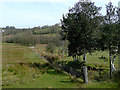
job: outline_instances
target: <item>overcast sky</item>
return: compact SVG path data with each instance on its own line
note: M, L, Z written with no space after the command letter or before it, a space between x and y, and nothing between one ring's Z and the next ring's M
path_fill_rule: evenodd
M60 22L60 19L62 19L62 15L67 13L69 8L74 6L75 3L79 1L80 0L0 0L0 27L4 27L8 25L9 26L14 26L18 28L25 28L37 26L49 25L53 25ZM107 4L110 0L91 0L98 6L102 7L101 13L105 14L106 10L105 9L105 4ZM118 1L120 1L120 0L111 0L113 4L114 6L118 6Z

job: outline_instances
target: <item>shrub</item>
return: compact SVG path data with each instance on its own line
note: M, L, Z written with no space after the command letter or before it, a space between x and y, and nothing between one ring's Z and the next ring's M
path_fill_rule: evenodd
M56 48L56 47L53 43L49 43L46 47L46 50L52 53L53 54Z
M117 71L113 72L113 79L115 82L119 82L120 85L120 70L115 70Z
M36 41L35 41L33 36L31 32L24 32L26 33L22 33L14 35L11 37L9 37L2 41L9 43L19 43L23 45L35 45L36 43Z
M73 68L80 69L82 68L82 64L84 63L77 61L70 61L66 64L69 66Z
M39 43L42 44L47 44L53 41L53 37L41 36L34 36L34 39L38 45Z

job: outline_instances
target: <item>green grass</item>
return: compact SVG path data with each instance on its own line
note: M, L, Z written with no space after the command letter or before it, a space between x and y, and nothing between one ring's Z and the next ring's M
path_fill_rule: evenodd
M107 78L107 80L105 80L97 81L94 77L98 77L97 78L99 77L98 73L94 72L93 71L91 75L89 70L89 83L87 84L83 84L83 82L79 82L79 83L71 80L69 76L67 76L64 74L59 73L54 70L49 66L47 64L44 60L40 58L35 54L33 52L29 47L16 44L7 43L3 43L3 48L2 46L3 51L2 53L3 57L2 59L3 61L2 68L3 66L2 71L3 75L2 76L3 88L112 88L117 87L118 83L112 81ZM91 57L88 53L87 55L87 59L88 63L93 65L97 67L98 66L109 67L109 61L105 61L102 59L97 58L102 56L104 56L107 58L108 58L108 54L105 50L104 52L98 52L94 53ZM49 53L45 51L46 44L41 45L40 43L40 45L36 45L36 49L40 50L46 54ZM72 58L70 57L65 57L64 60L71 61L72 61ZM117 61L117 60L116 58L115 65L116 67ZM106 74L105 72L104 77ZM35 65L37 64L38 66ZM95 76L93 77L91 76Z
M69 88L80 87L81 85L80 83L72 82L69 78L69 77L63 74L57 72L52 69L47 65L45 61L41 59L35 54L33 52L29 47L25 46L23 46L15 44L8 44L4 43L3 46L3 56L2 73L3 73L2 75L3 79L2 77L3 88ZM37 64L38 66L35 65Z
M8 63L6 64L11 63L15 63L24 62L25 60L25 56L23 55L27 52L31 52L30 51L28 47L15 44L8 43L10 44L3 43L2 46L2 58L3 56L2 60L3 64Z
M109 67L109 56L108 51L96 51L98 52L94 52L92 55L88 54L87 55L87 61L90 65L91 64L104 67ZM115 67L118 68L118 56L115 61ZM97 57L100 57L103 56L107 59L100 59ZM112 58L113 58L113 57L112 56Z
M108 56L109 56L107 51L99 51L92 53L92 54L91 56L88 52L86 56L87 64L90 65L94 66L99 67L109 68L109 60ZM114 63L116 68L118 68L118 58L117 56ZM65 61L71 61L74 59L71 57L67 57L66 56ZM102 55L107 59L99 59L99 57L103 56ZM81 60L83 60L83 58L81 55ZM112 58L113 58L113 57L112 56Z
M99 68L104 69L108 69L106 70L101 71L97 71L91 70L93 71L88 70L89 82L87 85L81 85L81 87L86 88L111 88L118 87L118 82L117 82L110 80L109 79L109 58L108 58L109 56L108 51L97 51L93 53L91 54L93 55L91 55L87 53L87 65L94 67L97 69ZM43 45L44 46L40 45L36 45L36 47L35 45L36 49L42 52L43 50L45 53L46 54L51 54L45 50L45 46ZM67 57L65 54L64 59L64 61L70 62L68 61L73 61L73 58L71 57ZM115 61L115 66L117 70L118 67L118 56ZM58 55L57 52L58 54L57 50L54 54L51 55ZM100 59L101 56L102 58L102 56L106 58L104 59ZM83 60L82 57L83 58L81 55L81 61ZM62 58L63 60L63 55ZM100 73L102 74L99 74Z
M60 74L56 72L52 69L53 70L49 70L45 73L40 75L40 77L36 78L34 78L34 80L29 82L29 83L23 85L19 84L17 84L10 87L14 88L29 88L27 87L32 88L71 88L80 87L80 84L78 83L71 82L69 78L68 77L68 76L61 74Z
M44 60L37 56L34 52L30 52L30 53L25 54L25 58L27 62L35 63L39 63L42 64L46 63L45 60Z
M110 81L112 80L108 80L106 81L99 82L95 81L89 82L89 83L82 86L84 89L84 87L87 88L117 88L118 87L118 83L116 82Z
M56 33L50 33L48 34L47 34L35 35L32 36L47 36L45 37L56 36L58 34Z

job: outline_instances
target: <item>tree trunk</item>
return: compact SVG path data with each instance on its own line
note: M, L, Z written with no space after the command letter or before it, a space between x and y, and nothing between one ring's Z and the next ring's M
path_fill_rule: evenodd
M116 70L114 66L114 63L116 56L114 56L113 59L111 66L112 64L112 71L115 71Z
M64 39L63 42L63 53L62 64L62 70L64 66Z
M63 61L64 59L64 39L63 41Z
M112 71L111 62L112 64L111 55L111 49L109 47L109 54L110 66L110 80L112 75Z
M83 60L86 64L86 53L84 53Z
M88 76L86 64L86 53L84 53L83 61L84 60L83 62L85 63L83 67L83 75L84 83L88 83Z

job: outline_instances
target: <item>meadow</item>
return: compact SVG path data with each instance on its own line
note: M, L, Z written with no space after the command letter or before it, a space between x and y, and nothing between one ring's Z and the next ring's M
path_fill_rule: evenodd
M106 77L107 80L99 81L95 80L95 76L96 78L98 75L98 73L88 71L89 73L89 82L88 84L84 84L82 80L80 82L73 80L71 76L66 76L68 75L59 72L53 69L46 61L39 57L31 50L29 46L24 46L17 44L7 43L3 43L2 60L3 62L2 67L2 87L5 88L94 88L101 88L106 87L110 88L117 87L118 85L118 83L111 80L110 80ZM98 56L105 55L107 56L107 53L105 52L103 53L102 53L97 56L95 55L98 53L93 54L94 57L92 59L91 56L89 54L87 55L88 61L88 63L92 64L94 66L98 66L103 65L103 67L107 67L108 69L109 64L108 62L104 62L104 60L94 60L99 58L98 57ZM46 45L44 44L40 44L35 46L35 49L41 50L42 51L40 52L45 51L45 54L49 53L51 55L50 53L45 50ZM64 57L64 60L68 61L73 59L70 57ZM117 61L116 59L115 63L116 69L117 67ZM104 65L102 64L105 63ZM105 75L106 71L104 74ZM53 55L54 57L54 54Z
M3 61L2 68L2 87L5 88L74 88L82 86L77 82L72 82L68 76L64 74L58 72L53 69L52 68L48 63L44 60L40 58L35 54L33 52L28 46L24 46L16 44L7 43L3 43L3 47L2 56L3 54L2 61Z
M96 51L94 52L90 55L91 54L87 53L87 62L88 72L89 82L88 84L82 84L82 86L80 87L85 88L114 88L118 87L118 81L115 81L116 77L117 78L119 77L115 75L117 74L113 72L112 74L112 78L110 81L109 77L110 79L109 74L109 64L108 51ZM77 63L79 62L75 63L73 62L73 58L72 57L68 57L67 54L64 54L64 57L62 52L62 55L61 52L59 48L56 48L54 52L52 53L46 50L46 46L48 45L37 44L36 46L35 44L35 50L41 55L46 56L46 55L50 57L50 58L52 57L56 59L56 62L62 61L62 59L65 63L65 64L70 66L74 68L79 68L80 66L81 65ZM116 57L115 62L115 67L118 71L118 57ZM81 60L80 60L81 62L83 57L81 55ZM83 83L83 81L81 82ZM103 57L105 58L102 58Z

